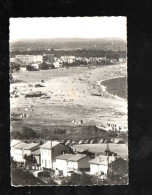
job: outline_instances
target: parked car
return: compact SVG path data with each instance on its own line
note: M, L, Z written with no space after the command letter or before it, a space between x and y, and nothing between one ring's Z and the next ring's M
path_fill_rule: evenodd
M119 144L124 144L126 143L122 140L120 140L116 143Z
M100 139L99 143L103 143L104 141L104 139Z
M89 142L89 140L85 140L84 143L84 144L88 144Z
M66 140L62 140L61 143L64 144L68 141Z
M84 144L84 142L85 141L81 140L80 139L79 144Z
M91 139L90 144L93 144L94 142L94 140L92 140Z
M76 141L72 141L71 145L74 145L78 143Z
M67 143L66 141L65 145L69 145L71 142L71 140L67 140Z

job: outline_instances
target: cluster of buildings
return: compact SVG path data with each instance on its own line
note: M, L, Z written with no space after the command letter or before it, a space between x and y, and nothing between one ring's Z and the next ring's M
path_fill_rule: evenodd
M82 63L87 63L85 64L92 63L100 63L107 60L106 57L107 56L101 57L83 57L69 56L65 56L55 57L54 54L45 54L41 55L16 55L15 58L10 58L10 62L12 62L19 63L20 65L21 70L25 71L27 65L33 66L35 69L39 69L41 64L44 62L49 65L53 64L55 68L60 68L64 65L62 64L71 64L76 63L76 62L81 64ZM119 58L119 62L119 63L123 63L127 60L124 58ZM110 62L115 62L115 59L111 59ZM118 64L118 61L116 61L117 62Z
M110 170L110 163L111 163L116 160L116 158L113 154L112 156L106 155L100 155L94 158L93 158L86 154L78 153L74 154L72 150L69 146L63 144L57 141L48 141L41 145L38 143L25 143L19 140L12 139L11 144L11 155L14 161L22 163L26 164L25 163L25 155L30 156L28 155L32 155L34 159L35 158L37 166L38 166L42 169L44 168L49 169L53 169L56 173L58 175L69 176L69 173L74 172L79 173L82 171L87 171L88 173L89 174L101 176L106 176L108 171Z

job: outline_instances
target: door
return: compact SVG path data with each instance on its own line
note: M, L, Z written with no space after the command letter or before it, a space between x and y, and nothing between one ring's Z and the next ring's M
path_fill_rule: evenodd
M47 160L45 160L45 166L47 169Z

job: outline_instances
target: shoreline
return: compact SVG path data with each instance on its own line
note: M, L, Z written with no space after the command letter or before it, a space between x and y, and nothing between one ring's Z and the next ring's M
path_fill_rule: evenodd
M127 99L120 97L117 95L115 95L107 91L107 86L103 85L103 82L108 81L114 79L122 78L125 76L118 76L120 77L115 77L108 79L98 81L96 81L101 83L97 86L100 86L102 90L102 91L107 93L111 96L117 99L122 100L126 102L127 102Z

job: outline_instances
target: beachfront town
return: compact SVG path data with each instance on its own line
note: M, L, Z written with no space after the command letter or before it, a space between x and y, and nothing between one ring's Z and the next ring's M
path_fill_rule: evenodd
M125 109L126 101L118 97L108 93L102 85L102 81L95 78L88 80L101 70L105 80L109 80L109 77L114 78L126 76L126 57L108 58L106 55L102 57L55 56L53 53L39 55L16 55L10 59L10 81L11 85L10 89L11 107L11 155L12 185L83 185L128 184L128 130ZM80 105L85 106L85 113L78 113L82 110L72 111L72 105L76 110L75 106ZM46 75L57 75L57 79L53 77L49 81ZM45 127L51 129L46 131L40 128L46 123ZM71 72L78 74L77 78L70 76ZM108 108L107 98L113 108ZM107 117L111 117L113 121L108 121ZM22 133L15 129L23 129ZM64 74L69 76L59 77ZM100 111L105 104L104 110ZM41 77L36 75L41 73ZM51 130L54 126L58 127ZM103 113L104 116L98 116ZM88 101L84 100L88 97ZM113 109L121 109L116 111ZM66 111L62 114L62 110ZM102 123L101 117L104 122ZM39 80L39 82L34 81Z
M32 70L47 69L52 68L61 68L65 66L71 65L72 66L87 65L92 64L92 63L96 65L109 64L115 64L124 63L126 62L126 58L124 57L118 57L118 56L115 58L107 58L106 55L102 57L83 57L69 56L65 56L55 57L54 54L45 54L41 55L15 55L14 57L10 58L10 62L13 66L13 63L20 66L20 69L21 71Z

